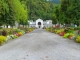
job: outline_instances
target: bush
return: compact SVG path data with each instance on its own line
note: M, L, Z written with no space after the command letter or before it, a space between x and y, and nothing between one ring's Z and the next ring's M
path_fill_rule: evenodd
M6 41L6 37L4 36L0 36L0 45Z
M18 32L18 36L22 36L22 32Z
M75 41L80 43L80 37L79 35L76 39L77 40Z
M80 27L75 27L74 30L80 30Z
M63 31L60 33L59 34L60 36L64 36L65 32Z
M3 36L7 36L7 32L8 31L4 30L1 32Z
M15 35L14 38L18 38L19 37Z
M64 34L63 38L69 38L67 37L71 34L67 33L65 34Z
M46 31L49 31L49 28L46 28Z
M9 29L11 30L8 30L8 34L11 35L9 34L13 34L13 29Z

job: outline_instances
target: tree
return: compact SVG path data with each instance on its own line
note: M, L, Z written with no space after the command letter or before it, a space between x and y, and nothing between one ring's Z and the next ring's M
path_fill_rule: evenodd
M9 25L13 26L15 23L16 20L18 23L23 22L23 24L27 23L28 16L27 12L28 14L26 5L21 2L19 1L21 0L4 0L6 1L2 0L0 2L0 8L1 6L0 11L0 20L1 20L0 24L6 24L8 26Z
M1 5L0 10L0 18L1 24L7 24L4 22L8 22L6 20L6 15L9 11L9 7L7 1L3 0L0 1L0 7Z
M55 14L53 14L52 19L52 24L57 24L57 19Z
M73 23L79 25L78 21L80 20L79 16L80 16L79 12L80 14L80 6L79 8L80 4L78 0L61 0L61 8L60 9L62 10L60 11L64 13L64 18L65 16L64 20L66 24L68 24ZM77 23L75 23L75 22L76 22Z
M59 5L55 5L54 9L54 13L56 16L57 23L60 23L59 17L60 13L60 10Z
M52 19L52 14L54 6L54 4L50 2L48 2L45 0L26 0L27 3L26 4L28 9L29 19L30 20L37 20L35 19L42 18L44 20Z

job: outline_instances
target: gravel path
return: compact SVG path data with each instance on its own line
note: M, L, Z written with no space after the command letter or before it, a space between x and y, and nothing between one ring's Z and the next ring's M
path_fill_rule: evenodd
M76 43L72 40L65 39L61 37L56 34L51 33L44 31L46 30L41 29L37 29L32 32L27 34L26 34L22 36L17 39L11 41L7 43L2 46L0 46L0 60L80 60L80 44L78 43Z

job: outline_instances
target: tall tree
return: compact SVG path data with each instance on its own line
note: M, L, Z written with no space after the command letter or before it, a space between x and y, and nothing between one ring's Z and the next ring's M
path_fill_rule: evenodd
M42 18L44 20L48 19L52 19L52 14L54 6L54 4L45 0L26 0L27 4L26 2L28 9L29 19L31 20L35 20L39 18Z
M15 23L16 20L18 23L23 22L23 24L27 23L28 13L27 15L28 11L27 13L27 9L26 5L21 2L19 1L21 0L1 0L0 3L0 8L1 6L0 11L0 20L1 20L0 24L6 24L8 26L9 25L13 26Z
M80 0L61 0L61 12L65 13L64 14L64 18L65 16L64 20L66 24L74 23L75 24L79 25L78 21L80 20L79 16L80 16L79 12L80 14L80 7L79 9L80 3L79 2Z
M80 16L79 18L80 14L80 6L79 8L80 4L79 2L80 0L61 0L61 4L54 7L54 11L53 15L55 12L56 18L57 16L58 23L64 24L62 23L68 24L68 25L72 23L75 24L80 25L79 20L80 22Z

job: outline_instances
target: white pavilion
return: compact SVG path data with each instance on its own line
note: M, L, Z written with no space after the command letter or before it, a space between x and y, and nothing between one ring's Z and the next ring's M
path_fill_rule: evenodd
M40 19L35 20L37 21L30 20L28 21L29 23L29 27L41 28L45 27L48 28L46 27L51 27L52 25L52 20L48 20L44 21L43 20L39 18Z

